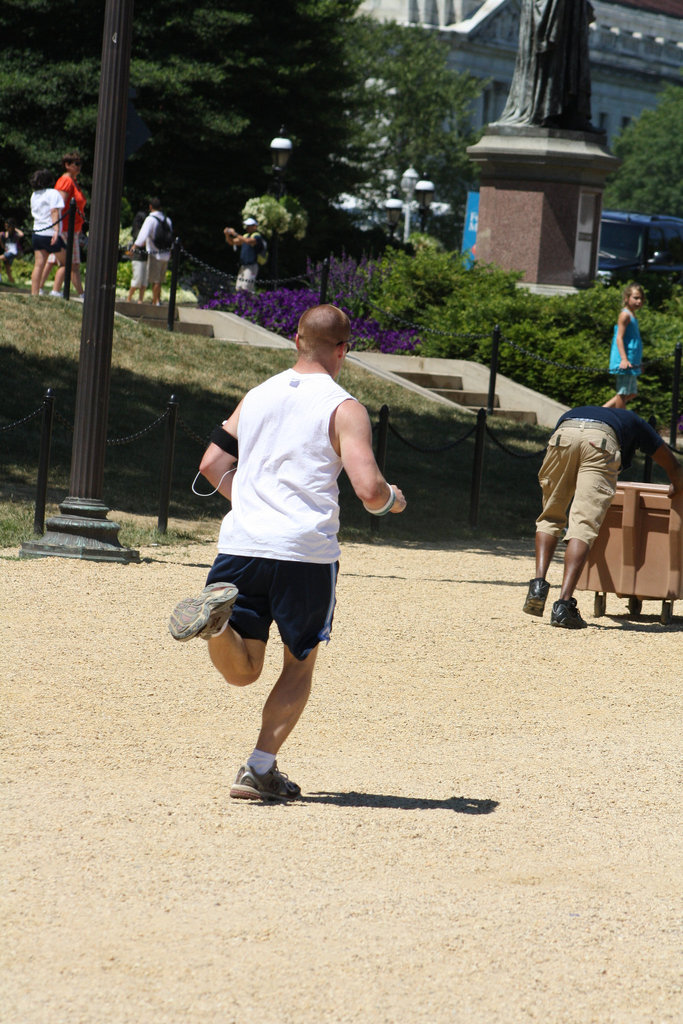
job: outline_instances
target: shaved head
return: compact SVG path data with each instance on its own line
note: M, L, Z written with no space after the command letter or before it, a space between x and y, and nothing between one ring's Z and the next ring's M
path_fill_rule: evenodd
M302 356L309 358L329 353L341 344L349 342L350 338L350 322L348 317L341 309L329 304L314 307L306 311L299 320L298 327L299 348Z

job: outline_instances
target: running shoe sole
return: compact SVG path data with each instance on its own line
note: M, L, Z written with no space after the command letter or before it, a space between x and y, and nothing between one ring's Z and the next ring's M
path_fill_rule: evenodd
M535 587L536 580L532 580L529 585L529 589L523 607L525 613L537 616L543 616L547 598L550 588L548 583Z
M237 587L228 583L218 582L205 587L197 597L184 599L176 605L170 617L168 628L175 640L185 642L199 635L206 639L219 630L229 616L238 594Z

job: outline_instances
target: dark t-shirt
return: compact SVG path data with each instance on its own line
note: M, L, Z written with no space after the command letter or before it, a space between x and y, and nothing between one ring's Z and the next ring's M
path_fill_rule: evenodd
M240 264L243 266L250 266L256 263L258 255L261 253L263 246L262 237L259 232L254 232L253 234L246 236L257 240L257 244L253 246L243 243L240 248Z
M636 449L640 450L650 456L663 444L663 440L650 424L631 411L599 406L585 406L574 408L559 418L556 428L566 419L578 419L595 420L605 424L613 429L620 444L622 460L621 466L624 470L631 465Z

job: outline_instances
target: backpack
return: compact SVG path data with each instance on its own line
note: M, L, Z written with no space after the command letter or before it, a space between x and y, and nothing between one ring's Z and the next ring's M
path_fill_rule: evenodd
M266 240L261 236L259 236L260 241L256 258L259 266L265 266L268 260L268 246Z
M158 250L162 251L166 251L170 250L174 240L172 229L168 220L162 213L161 215L163 219L160 220L158 216L153 215L156 222L152 237L154 243Z

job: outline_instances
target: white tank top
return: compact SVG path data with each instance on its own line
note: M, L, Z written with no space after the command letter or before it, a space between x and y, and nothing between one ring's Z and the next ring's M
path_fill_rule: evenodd
M246 393L238 424L239 459L232 490L232 510L223 518L217 547L221 553L328 564L337 560L340 553L337 537L339 517L337 480L343 465L329 439L330 418L339 404L352 397L326 373L304 374L288 369Z

